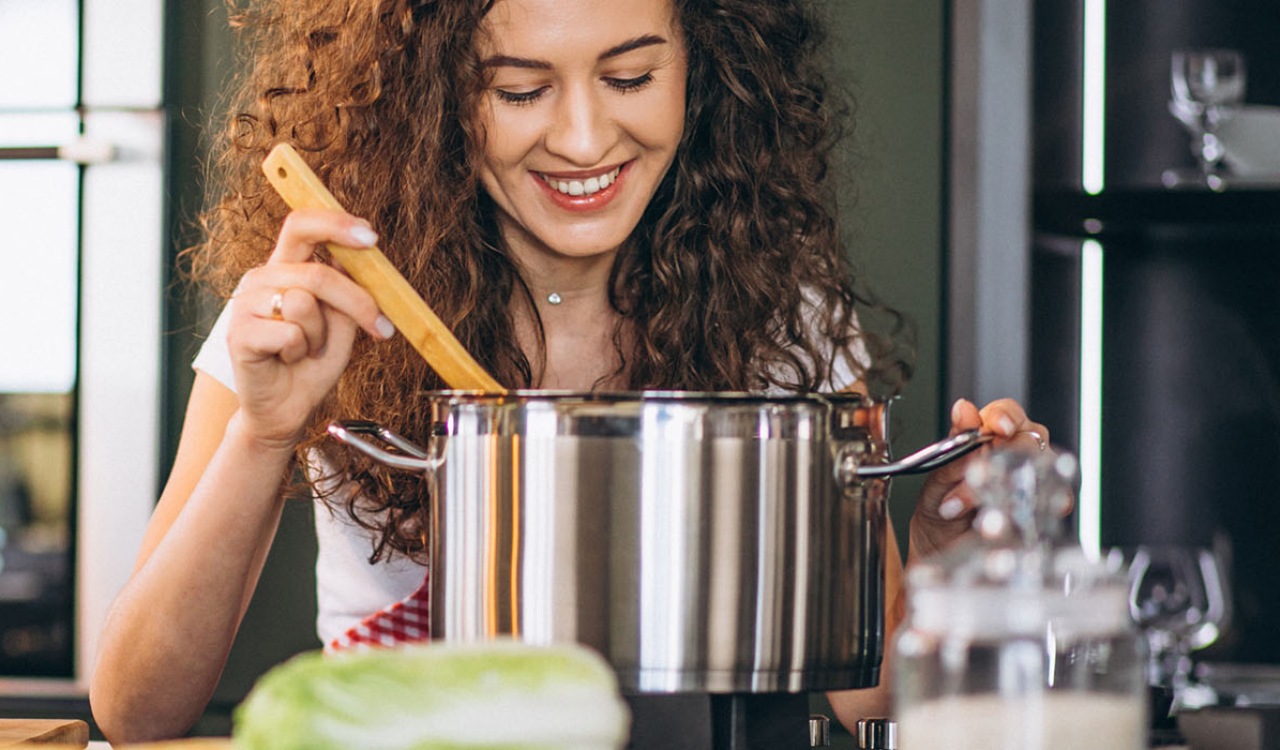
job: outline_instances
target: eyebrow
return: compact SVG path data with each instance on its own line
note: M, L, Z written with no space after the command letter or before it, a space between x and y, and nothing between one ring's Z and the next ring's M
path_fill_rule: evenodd
M623 42L610 48L599 55L598 62L623 55L634 50L653 45L667 44L668 40L663 37L652 34L647 34ZM504 55L495 55L482 61L481 65L485 68L504 67L544 70L552 69L553 65L547 61Z

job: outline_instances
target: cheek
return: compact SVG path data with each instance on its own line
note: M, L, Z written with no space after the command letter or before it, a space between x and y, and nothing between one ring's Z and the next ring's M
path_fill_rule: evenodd
M523 118L515 114L503 116L499 114L485 119L484 162L489 169L498 170L519 164L538 142L538 128L531 118Z
M673 85L664 100L652 110L654 121L654 131L660 133L663 140L672 148L677 146L683 134L687 106L686 91L682 73L679 85Z

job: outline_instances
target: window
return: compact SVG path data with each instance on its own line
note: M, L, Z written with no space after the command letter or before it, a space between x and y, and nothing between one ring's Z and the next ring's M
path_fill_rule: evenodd
M162 6L160 0L5 0L0 3L0 216L10 237L0 248L0 371L0 678L53 678L86 682L103 616L128 574L156 493L157 478L164 236L161 148L164 125L161 97Z

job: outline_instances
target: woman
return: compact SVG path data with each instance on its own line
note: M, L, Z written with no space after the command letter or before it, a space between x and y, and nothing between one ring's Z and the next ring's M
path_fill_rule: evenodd
M196 272L235 294L200 357L175 465L149 527L134 575L112 610L91 690L94 714L106 735L119 742L179 735L195 722L213 691L281 515L283 481L298 458L331 512L318 511L321 638L327 641L421 582L423 500L416 478L368 466L325 442L322 427L332 417L361 415L411 434L425 419L416 392L442 385L404 341L398 340L370 297L316 252L323 242L365 248L377 242L483 365L509 388L809 391L861 388L894 367L881 343L857 329L853 291L824 182L833 130L822 78L814 66L817 27L803 3L774 0L396 0L333 2L267 0L242 18L256 33L258 56L244 86L223 158L228 190L208 217L209 239L192 257ZM281 140L298 145L350 213L285 210L257 169L270 147ZM911 557L938 549L967 527L968 494L956 465L930 477L911 523ZM961 401L952 412L954 430L982 427L1002 440L1034 444L1048 433L1007 400L982 409ZM832 695L842 721L885 708L884 687ZM890 554L891 603L898 591L898 557ZM890 629L902 613L890 603Z

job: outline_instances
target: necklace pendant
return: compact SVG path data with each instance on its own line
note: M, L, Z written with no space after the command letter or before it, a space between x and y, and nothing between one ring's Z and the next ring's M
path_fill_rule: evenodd
M552 305L559 305L562 301L561 296L557 293L552 293L548 294L547 299L548 303Z

